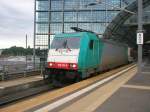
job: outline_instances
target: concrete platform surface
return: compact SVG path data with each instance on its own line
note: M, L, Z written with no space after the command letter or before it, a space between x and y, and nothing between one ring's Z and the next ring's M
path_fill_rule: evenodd
M114 94L104 103L95 110L95 112L150 112L150 69L148 70L147 68L146 72L146 74L144 70L142 74L137 74L132 78L125 84ZM146 68L142 69L145 70L145 69Z
M15 79L7 81L0 81L0 89L7 88L7 87L11 87L24 84L36 81L42 80L44 78L40 75L35 76L27 77Z

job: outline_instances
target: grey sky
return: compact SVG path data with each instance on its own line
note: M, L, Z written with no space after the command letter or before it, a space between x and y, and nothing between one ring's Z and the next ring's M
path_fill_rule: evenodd
M28 35L28 42L32 48L33 46L33 16L34 10L33 12L34 6L34 0L0 0L0 48L8 48L8 47L16 45L17 46L21 46L25 47L25 38L26 32Z

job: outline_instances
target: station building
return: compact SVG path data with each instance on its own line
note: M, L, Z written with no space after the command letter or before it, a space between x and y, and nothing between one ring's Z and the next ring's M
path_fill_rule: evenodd
M96 5L92 5L90 6L87 4L95 3L99 0L35 0L35 27L34 44L35 48L47 49L50 43L53 36L58 33L64 33L75 32L70 28L73 27L77 27L83 29L92 31L96 33L101 37L102 37L104 33L109 27L108 27L112 21L121 11L120 9L123 9L131 5L130 9L128 10L133 9L132 6L136 0L102 0L100 4ZM137 15L132 15L127 21L123 23L131 24L129 23L137 23ZM150 19L150 15L149 10L150 8L146 8L145 11L146 11L144 15L145 21L149 21ZM126 36L125 33L126 33L124 29L120 30L122 28L118 27L119 28L115 31L118 32L124 31L123 35L118 35L120 34L112 35L116 38L118 38L117 36L121 37ZM119 20L115 20L119 22L114 23L116 26L121 23L121 19ZM126 17L126 16L123 12L122 18L124 18L124 14ZM149 0L143 0L146 2ZM132 35L135 36L135 34ZM114 31L109 31L112 32ZM131 33L133 32L132 30Z
M72 27L78 27L82 29L90 30L100 35L103 34L104 31L107 26L120 10L119 10L115 7L120 7L118 8L124 7L129 4L131 0L128 2L121 0L106 0L102 2L103 3L95 6L87 6L88 4L97 2L95 1L97 0L36 0L36 22L35 20L36 26L35 36L36 40L36 47L46 48L48 44L48 39L54 35L54 34L63 32L65 33L72 32L74 31L69 28Z

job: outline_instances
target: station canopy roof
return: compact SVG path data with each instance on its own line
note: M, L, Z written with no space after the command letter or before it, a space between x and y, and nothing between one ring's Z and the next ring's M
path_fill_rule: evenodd
M108 39L114 40L120 42L128 44L131 47L136 47L136 39L137 25L135 26L126 26L124 23L130 18L133 14L126 12L122 10L112 21L108 26L105 31L103 35L103 38ZM136 1L127 6L125 9L129 10L129 11L137 13L138 9L138 5L137 1L139 0L136 0ZM144 27L145 32L144 33L144 39L145 43L148 41L150 41L150 34L148 34L148 30L150 30L150 25L148 26L147 24L147 27ZM150 5L150 0L143 0L143 8L145 8Z

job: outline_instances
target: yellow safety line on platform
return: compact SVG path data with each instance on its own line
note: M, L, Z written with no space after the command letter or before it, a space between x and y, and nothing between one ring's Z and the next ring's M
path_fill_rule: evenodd
M128 88L137 89L146 90L150 90L150 86L143 86L131 85L124 85L121 87Z

